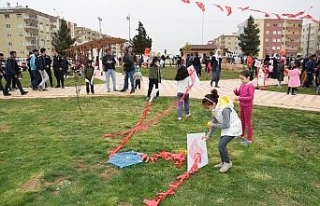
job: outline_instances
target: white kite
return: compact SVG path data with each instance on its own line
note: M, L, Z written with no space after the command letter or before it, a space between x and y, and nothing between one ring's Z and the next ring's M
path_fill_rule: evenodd
M208 163L208 155L206 141L202 139L205 135L205 133L194 133L190 134L187 134L187 153L188 159L187 158L188 171L187 169L188 173L191 169L197 156L197 154L200 154L201 156L200 165L199 163L198 168L201 168L207 165Z

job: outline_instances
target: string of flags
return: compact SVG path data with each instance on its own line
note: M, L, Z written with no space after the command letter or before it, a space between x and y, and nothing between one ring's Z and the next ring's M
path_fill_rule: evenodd
M283 18L294 19L307 19L319 24L320 22L312 16L304 11L302 11L295 13L284 13L280 14L272 12L268 12L252 8L250 6L240 7L233 7L228 5L212 4L215 7L220 11L224 13L228 16L229 16L237 9L243 11L249 11L264 14L264 17L269 18L272 16L276 17L280 22ZM206 10L206 6L203 2L197 1L195 3L199 9L203 12L207 11ZM184 3L187 4L191 4L191 0L180 0Z

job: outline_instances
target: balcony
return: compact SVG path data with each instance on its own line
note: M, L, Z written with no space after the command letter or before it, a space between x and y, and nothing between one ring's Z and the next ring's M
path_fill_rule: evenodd
M27 45L26 46L26 47L28 51L32 51L32 50L37 48L37 45L35 44L29 44Z
M30 25L26 25L25 28L26 31L38 31L38 27L36 26Z
M35 41L37 37L32 35L29 35L25 36L25 37L27 41Z
M34 16L26 15L24 19L25 22L28 23L37 23L38 21L37 16Z

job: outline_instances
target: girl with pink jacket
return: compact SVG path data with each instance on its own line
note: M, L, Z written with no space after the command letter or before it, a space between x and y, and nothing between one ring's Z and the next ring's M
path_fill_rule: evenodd
M292 95L296 95L295 92L295 88L297 88L301 86L300 76L301 72L298 68L297 65L294 65L293 69L292 69L288 71L288 75L289 79L288 86L287 94L289 94L291 90L291 96Z

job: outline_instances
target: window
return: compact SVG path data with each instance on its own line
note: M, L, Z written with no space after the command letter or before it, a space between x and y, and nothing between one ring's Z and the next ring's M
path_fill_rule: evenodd
M7 38L11 38L12 36L9 32L7 35Z
M6 24L6 28L9 29L11 28L10 24Z
M8 46L11 47L12 46L12 42L8 42Z
M277 46L277 50L280 50L282 48L279 46Z
M17 14L17 18L20 19L22 18L22 14Z
M20 41L19 44L19 46L24 46L24 42L22 41Z
M282 33L282 31L278 31L278 34L281 35Z
M278 26L277 23L274 23L273 26L277 27Z
M10 15L8 14L3 15L5 16L5 19L10 19Z
M280 23L277 25L280 27L282 27L282 24Z
M269 27L270 25L270 23L268 23L265 25Z
M266 42L269 42L269 40L270 39L266 38Z
M270 31L266 31L266 34L270 34Z
M273 45L272 50L276 50L276 47L274 46Z
M276 42L277 41L274 37L272 40L272 42Z
M273 31L273 34L276 35L277 33L277 31Z
M20 32L19 35L21 37L23 37L23 32Z
M281 42L281 41L280 37L278 40L277 38L277 42Z

